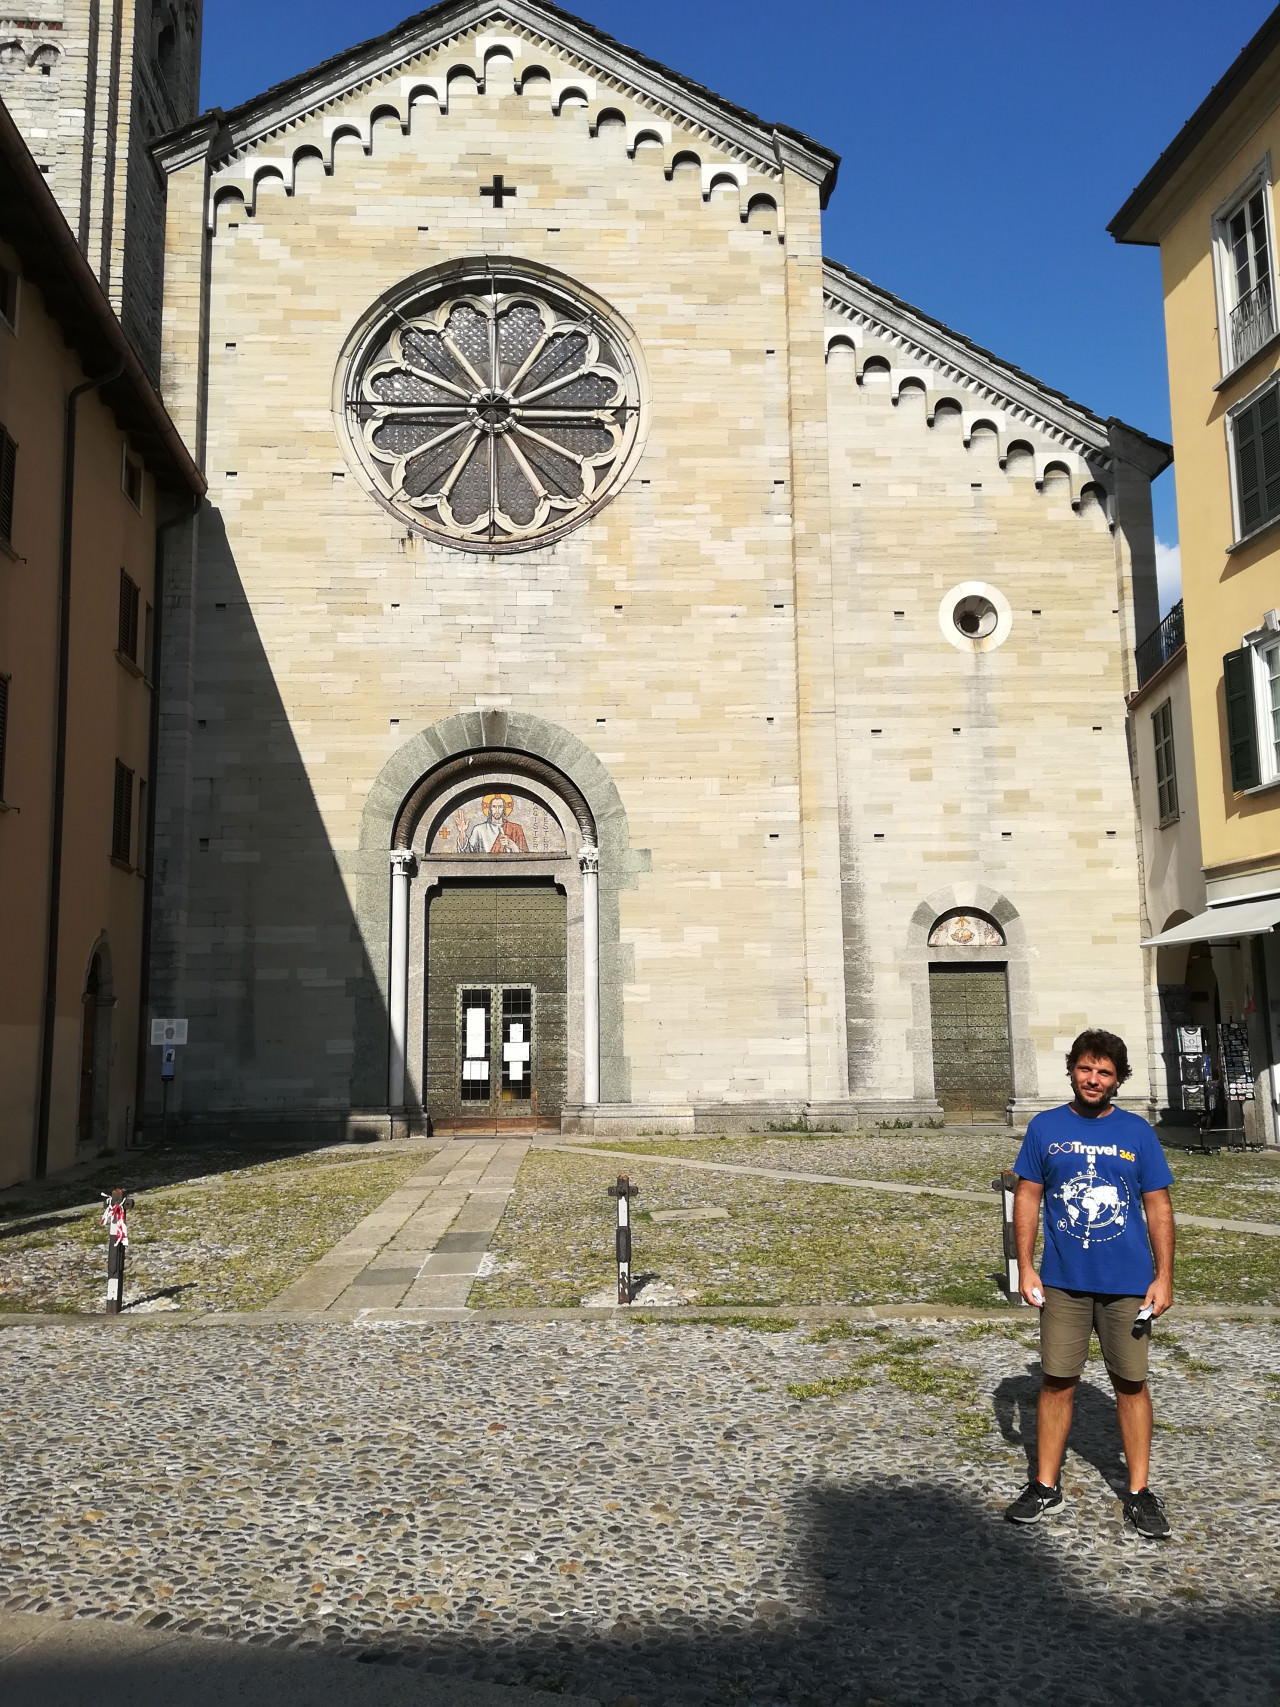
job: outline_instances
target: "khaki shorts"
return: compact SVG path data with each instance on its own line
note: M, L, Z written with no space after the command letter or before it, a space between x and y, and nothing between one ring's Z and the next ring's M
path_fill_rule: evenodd
M1069 1291L1045 1285L1045 1302L1040 1312L1041 1360L1044 1374L1060 1380L1077 1379L1085 1368L1092 1331L1096 1329L1108 1373L1125 1381L1139 1383L1147 1380L1149 1330L1134 1331L1135 1316L1143 1306L1142 1296L1108 1295Z

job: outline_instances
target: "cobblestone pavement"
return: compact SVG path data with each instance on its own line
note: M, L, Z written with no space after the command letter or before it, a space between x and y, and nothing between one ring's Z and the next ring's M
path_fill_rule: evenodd
M0 1611L63 1611L228 1635L249 1644L312 1645L450 1676L523 1684L639 1707L704 1704L1035 1703L1255 1703L1276 1699L1280 1541L1280 1327L1175 1320L1153 1352L1157 1419L1154 1485L1167 1497L1175 1538L1165 1546L1125 1538L1110 1482L1120 1475L1113 1408L1096 1365L1082 1387L1061 1515L1028 1532L1003 1524L1000 1510L1022 1482L1037 1379L1027 1324L920 1323L770 1332L692 1324L307 1321L11 1327L0 1333L0 1424L6 1456L0 1524Z

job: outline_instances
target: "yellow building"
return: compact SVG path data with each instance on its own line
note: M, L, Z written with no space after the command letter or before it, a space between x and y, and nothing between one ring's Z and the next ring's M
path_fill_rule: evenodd
M149 664L157 637L156 538L168 519L189 513L204 484L5 107L0 106L0 945L0 1186L125 1143L138 1111L140 985L149 884L149 792L155 739Z
M1277 314L1275 168L1280 161L1280 15L1275 11L1145 176L1108 228L1119 242L1159 245L1162 264L1181 544L1190 720L1207 907L1197 915L1149 939L1157 949L1211 944L1217 1021L1244 1026L1258 1095L1245 1106L1245 1130L1275 1144L1280 1044L1280 720L1280 319Z

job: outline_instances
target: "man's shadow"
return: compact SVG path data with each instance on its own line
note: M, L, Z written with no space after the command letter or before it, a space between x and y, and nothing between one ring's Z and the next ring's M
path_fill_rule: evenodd
M1092 1465L1120 1498L1129 1487L1127 1467L1123 1459L1114 1396L1083 1379L1077 1385L1068 1448ZM1040 1364L1032 1361L1027 1374L1005 1378L996 1389L993 1403L997 1423L1006 1442L1024 1447L1030 1478L1037 1474L1037 1407L1040 1388Z

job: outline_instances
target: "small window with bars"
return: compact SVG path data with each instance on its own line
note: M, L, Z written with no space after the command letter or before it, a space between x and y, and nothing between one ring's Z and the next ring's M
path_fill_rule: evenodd
M1154 745L1158 814L1159 825L1166 826L1180 817L1177 787L1171 701L1166 701L1152 713L1152 729Z
M0 425L0 539L7 544L12 541L16 479L17 444L4 427Z
M460 1095L461 1101L488 1101L491 1093L490 1040L490 991L485 988L463 988L460 993L461 1039L462 1048Z
M0 263L0 320L14 332L17 328L18 302L19 283L18 275L11 269Z
M1245 537L1280 515L1280 386L1273 384L1232 414L1231 423L1234 456L1239 537Z
M533 993L531 988L507 988L502 991L502 1044L501 1089L504 1100L530 1100L532 1093L532 1049Z
M143 505L143 465L141 459L133 455L126 445L122 453L122 470L121 481L122 489L130 503L141 513Z
M120 572L118 634L118 652L132 663L137 663L139 624L139 588L122 567Z
M7 725L10 679L7 675L0 675L0 803L5 800L5 779L7 740Z
M111 857L127 866L130 862L132 846L133 795L134 771L117 760L115 766L115 775Z

